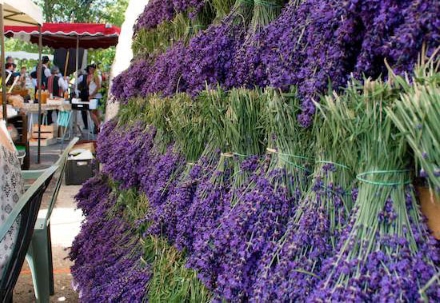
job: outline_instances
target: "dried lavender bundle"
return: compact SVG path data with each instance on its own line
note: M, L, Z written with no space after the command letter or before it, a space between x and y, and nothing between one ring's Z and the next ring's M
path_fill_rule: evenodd
M76 198L79 206L85 209L86 219L82 224L80 233L75 237L69 256L74 263L71 269L74 287L79 293L80 300L89 302L106 301L125 301L129 302L136 301L142 301L147 295L147 285L151 276L151 270L141 262L142 250L139 231L123 219L123 212L117 204L118 195L109 183L109 178L104 175L99 175L86 182ZM93 205L93 210L88 206Z
M359 182L358 193L350 223L346 226L334 255L324 260L319 275L322 279L308 300L313 302L330 300L365 301L391 300L400 302L424 300L438 301L438 293L431 291L420 297L419 288L427 282L438 269L434 264L438 259L438 251L422 220L414 195L408 168L407 146L404 137L398 135L398 130L394 127L390 118L385 112L385 108L397 101L399 87L377 81L365 80L363 86L353 82L343 95L338 96L350 104L351 114L356 122L356 128L352 129L354 138L359 142L359 161L357 178Z
M301 195L301 191L307 186L307 171L305 157L281 153L270 147L270 153L263 159L257 156L239 158L235 157L241 173L246 172L246 178L235 180L229 193L231 201L231 208L225 210L218 221L219 225L209 237L210 244L205 251L213 265L213 290L217 299L224 299L233 301L249 299L256 276L256 271L262 257L266 254L267 248L271 243L276 243L284 232L288 221L293 214ZM264 121L265 133L270 133L271 143L279 147L284 146L284 150L303 155L313 149L310 136L311 131L300 127L296 120L296 114L299 109L299 102L294 93L282 95L276 90L269 89L260 96L264 101ZM247 128L236 127L241 131ZM300 138L305 140L299 144Z
M439 60L438 55L434 54L426 63L422 63L417 67L413 77L400 77L396 79L402 82L404 89L398 101L391 107L386 109L387 113L391 118L396 126L405 137L413 152L417 163L421 168L419 176L427 179L430 187L438 196L440 193L440 157L438 151L440 147L440 134L439 130L440 122L440 83Z
M315 149L316 154L312 185L306 189L299 202L295 212L289 221L287 230L279 240L267 253L259 266L259 278L253 287L252 301L256 302L265 301L281 302L292 301L303 301L310 295L319 279L318 274L322 265L321 261L333 254L340 234L348 219L353 204L351 193L354 179L354 171L346 163L351 165L357 162L357 155L354 141L348 138L348 133L344 128L348 121L345 117L340 117L337 112L344 104L336 103L330 96L317 105L319 112L314 125L313 135L316 139Z

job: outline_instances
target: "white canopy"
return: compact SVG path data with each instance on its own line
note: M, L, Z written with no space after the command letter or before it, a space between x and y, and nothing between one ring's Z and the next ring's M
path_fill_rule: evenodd
M27 24L32 25L43 24L43 19L42 10L30 0L0 0L0 2L3 6L3 25L22 25Z
M31 53L23 51L13 51L9 52L6 52L6 56L10 56L15 59L27 59L27 60L31 59L35 60L39 60L39 54L37 53ZM42 54L42 56L48 56L51 61L53 61L53 55L51 54Z
M33 25L41 25L43 22L43 17L42 10L30 0L0 0L0 32L1 52L0 56L2 64L5 62L4 26L5 25L22 25L26 24ZM2 86L2 99L4 103L2 107L3 115L3 119L6 119L7 115L6 104L6 86L5 81L2 81L1 88ZM38 141L38 158L37 162L40 163L40 141ZM5 70L2 65L1 72L2 79L5 79ZM39 102L39 118L41 115L41 106ZM40 132L40 118L38 123ZM41 55L41 44L39 52Z

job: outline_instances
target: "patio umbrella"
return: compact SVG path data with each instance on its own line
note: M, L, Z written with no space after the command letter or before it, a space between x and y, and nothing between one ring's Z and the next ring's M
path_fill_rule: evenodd
M0 21L1 57L1 61L3 65L5 62L5 56L4 33L4 26L12 25L34 25L33 27L39 30L39 26L35 26L43 23L42 10L37 6L30 0L0 0ZM5 81L2 81L2 98L4 104L6 105L6 85ZM1 73L2 79L5 79L5 75L4 66L1 67L2 72ZM6 119L6 106L3 106L3 119ZM38 40L35 42L38 43Z
M43 23L41 31L43 45L54 49L65 48L65 49L78 47L86 49L103 49L117 45L120 32L120 28L109 24L81 23ZM8 37L13 37L28 41L32 43L38 43L39 36L38 27L34 26L5 26L5 35Z
M1 85L2 89L3 111L3 119L7 119L6 81L4 81L6 77L4 68L5 58L4 28L5 25L17 25L21 24L34 25L39 25L35 27L40 31L43 20L42 10L30 0L0 0L0 24L1 64L4 64L1 68L2 83ZM39 41L39 56L41 61L41 40ZM40 150L40 143L37 148ZM40 120L39 122L39 132L40 130ZM39 114L41 109L39 107ZM38 156L38 163L39 161L39 154Z

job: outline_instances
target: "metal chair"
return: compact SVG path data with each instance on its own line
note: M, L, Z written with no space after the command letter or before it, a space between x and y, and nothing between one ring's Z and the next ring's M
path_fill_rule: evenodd
M0 229L0 240L4 237L16 220L19 220L18 235L11 257L0 280L0 302L12 302L13 290L17 281L29 246L31 241L35 224L43 195L58 167L57 165L53 165L42 173L34 183L30 186L19 200L5 222Z
M28 263L31 270L35 294L37 302L49 302L49 297L54 294L54 281L53 270L52 249L50 229L50 218L58 196L59 191L61 187L67 160L69 152L78 140L77 136L70 142L55 164L58 168L55 174L54 179L55 184L53 189L49 193L48 207L47 211L40 210L36 221L32 238L26 257ZM30 170L21 172L26 182L38 178L45 170Z

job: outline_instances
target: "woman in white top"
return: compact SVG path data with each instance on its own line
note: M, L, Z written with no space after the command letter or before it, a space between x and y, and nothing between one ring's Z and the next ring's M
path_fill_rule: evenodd
M94 64L89 64L86 69L87 73L87 83L89 90L89 100L93 99L97 99L98 101L98 105L99 107L99 102L102 97L101 93L99 91L101 88L101 79L99 75L95 73L96 69L96 65ZM97 109L93 109L95 110L91 110L91 117L96 127L95 128L95 133L99 131L100 123L101 123L100 119L99 110Z
M24 192L24 183L21 174L21 169L16 150L14 146L7 130L5 120L1 120L0 123L0 226L3 225L6 220L21 196ZM15 222L3 239L0 239L0 280L11 256L18 233L18 222Z

